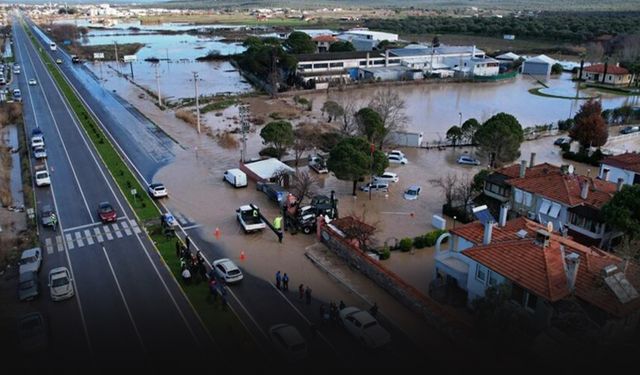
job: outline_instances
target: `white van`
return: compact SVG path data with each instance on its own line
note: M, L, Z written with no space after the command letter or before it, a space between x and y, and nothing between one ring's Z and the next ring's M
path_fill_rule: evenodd
M57 47L55 43L51 42L50 44L50 48L52 51L56 51L57 49Z
M21 92L19 88L18 90L17 88L13 90L13 99L18 102L21 102L22 100Z
M224 172L223 180L229 182L232 186L237 187L247 187L247 178L246 174L239 169L230 169Z

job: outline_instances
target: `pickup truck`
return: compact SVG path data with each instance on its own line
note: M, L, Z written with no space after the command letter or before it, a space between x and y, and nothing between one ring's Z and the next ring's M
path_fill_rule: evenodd
M243 229L245 233L262 230L262 229L266 228L266 224L264 222L261 218L257 206L243 205L236 210L237 215L237 219Z
M326 166L325 158L319 155L314 155L316 156L309 155L308 160L308 166L312 169L319 174L329 173L328 172L328 170Z

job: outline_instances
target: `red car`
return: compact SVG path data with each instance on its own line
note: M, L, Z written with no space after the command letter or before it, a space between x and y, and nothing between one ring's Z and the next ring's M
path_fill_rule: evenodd
M115 210L111 205L109 202L101 202L98 207L98 214L100 218L100 220L104 223L111 222L115 222L117 218L117 214Z

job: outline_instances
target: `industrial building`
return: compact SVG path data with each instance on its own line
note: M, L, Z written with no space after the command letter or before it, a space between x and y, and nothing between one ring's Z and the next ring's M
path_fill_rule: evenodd
M538 56L525 60L522 65L522 74L526 74L542 76L546 76L550 75L552 66L557 62L553 59L545 55L538 55Z

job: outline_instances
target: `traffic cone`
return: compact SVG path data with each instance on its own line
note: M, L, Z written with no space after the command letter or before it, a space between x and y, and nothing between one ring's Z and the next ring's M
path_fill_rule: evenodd
M221 236L221 233L219 228L217 226L214 233L216 239L219 240Z
M242 249L240 255L240 260L243 261L246 259L245 253Z

